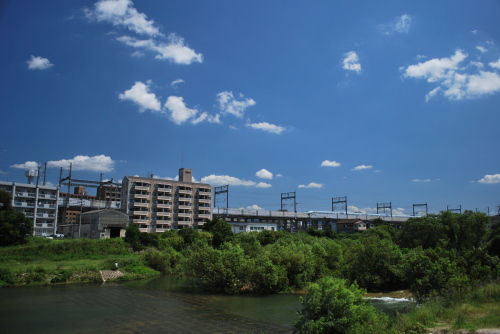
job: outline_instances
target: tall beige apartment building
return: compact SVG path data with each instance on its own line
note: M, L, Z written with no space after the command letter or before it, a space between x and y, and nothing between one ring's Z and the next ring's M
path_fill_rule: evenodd
M129 223L138 224L141 232L163 232L172 229L179 229L187 227L198 229L208 220L212 218L211 210L212 204L212 188L210 184L196 183L192 182L192 169L182 168L179 171L179 181L150 178L127 176L123 179L122 187L121 206L123 212L129 215Z

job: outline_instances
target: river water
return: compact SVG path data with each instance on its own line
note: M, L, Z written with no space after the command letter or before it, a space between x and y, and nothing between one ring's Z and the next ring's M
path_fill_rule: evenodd
M90 333L94 332L107 333L293 333L293 324L297 317L297 312L301 307L298 295L234 296L203 294L183 291L180 283L171 277L166 276L159 278L128 282L80 285L69 285L0 289L0 333ZM382 307L389 312L402 309L410 303L404 300L380 296L372 301L376 307Z

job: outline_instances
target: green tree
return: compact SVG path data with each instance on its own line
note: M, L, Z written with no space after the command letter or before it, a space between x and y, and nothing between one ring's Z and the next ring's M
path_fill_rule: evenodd
M294 326L301 333L334 333L338 334L349 333L376 333L382 330L387 319L387 317L381 313L377 312L375 308L371 305L369 300L363 298L365 291L358 288L356 284L348 286L345 280L325 277L310 285L307 289L307 295L301 298L302 308L299 312L299 317Z
M230 242L234 234L231 229L231 225L225 221L220 219L215 219L210 221L210 220L203 225L203 230L212 233L213 237L212 242L213 246L217 248L221 246L225 242Z
M23 244L27 242L27 237L33 234L33 221L25 216L23 213L15 211L11 206L12 197L7 191L0 191L0 246L7 246Z
M141 233L138 224L132 223L126 228L125 238L124 239L135 251L143 249L144 247L141 242Z

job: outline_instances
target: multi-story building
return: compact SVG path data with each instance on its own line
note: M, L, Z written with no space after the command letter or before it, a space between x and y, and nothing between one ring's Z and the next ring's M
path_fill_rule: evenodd
M172 229L180 229L185 227L200 228L211 217L212 195L212 187L208 184L192 182L192 169L182 168L179 171L179 181L151 178L127 176L123 179L122 186L121 206L123 212L129 215L129 223L136 223L142 232L163 232Z
M96 198L103 201L110 202L117 202L121 201L121 186L111 185L102 185L97 188L97 194Z
M30 184L0 181L0 190L4 190L8 192L12 195L12 207L18 211L22 212L29 218L33 219L34 225L34 236L44 236L56 234L59 188Z

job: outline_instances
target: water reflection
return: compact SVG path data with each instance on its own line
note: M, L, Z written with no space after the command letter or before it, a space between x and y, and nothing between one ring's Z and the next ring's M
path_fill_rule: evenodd
M295 295L247 296L233 296L202 294L184 291L182 282L169 277L163 277L155 279L98 285L77 285L0 289L0 333L87 333L92 332L115 333L274 333L292 333L297 311L300 307L299 296Z

